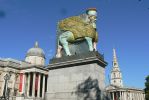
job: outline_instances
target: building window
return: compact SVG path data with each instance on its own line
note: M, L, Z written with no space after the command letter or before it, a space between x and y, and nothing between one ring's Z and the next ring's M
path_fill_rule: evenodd
M114 63L114 67L116 64L117 63Z
M113 75L114 73L114 78L116 78L116 74L114 72Z

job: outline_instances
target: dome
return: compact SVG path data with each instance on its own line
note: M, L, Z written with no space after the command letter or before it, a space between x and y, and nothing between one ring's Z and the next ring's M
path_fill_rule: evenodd
M28 50L26 56L26 57L31 56L36 56L45 58L45 55L43 49L39 48L38 43L39 42L36 42L34 47Z

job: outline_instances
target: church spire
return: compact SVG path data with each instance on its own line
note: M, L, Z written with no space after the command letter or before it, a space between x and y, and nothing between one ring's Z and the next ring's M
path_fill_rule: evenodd
M113 49L113 57L114 59L112 60L117 61L116 52L114 48Z
M113 67L118 67L119 68L118 62L117 59L116 52L114 48L113 49Z
M122 74L119 67L116 55L116 51L117 50L113 49L113 67L111 73L111 84L114 85L122 87L123 86L122 75Z

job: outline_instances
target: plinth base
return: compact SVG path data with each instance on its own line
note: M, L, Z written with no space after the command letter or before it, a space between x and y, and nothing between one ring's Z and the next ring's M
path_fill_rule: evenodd
M69 58L55 58L51 60L51 63L48 68L49 69L48 80L48 89L46 95L46 100L103 100L104 96L105 80L105 67L107 64L99 54L98 52L89 52L86 54L78 55L67 57Z

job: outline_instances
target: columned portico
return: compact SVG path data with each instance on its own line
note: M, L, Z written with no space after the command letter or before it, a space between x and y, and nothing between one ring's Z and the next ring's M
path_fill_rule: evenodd
M42 73L36 72L28 72L24 74L24 79L27 81L23 81L26 83L23 83L24 85L23 89L24 87L24 94L26 94L26 97L31 98L42 98L43 99L44 98L45 88L46 75Z
M117 89L113 89L115 90L108 91L108 95L107 93L109 100L145 100L144 93L143 92L139 90L138 91L136 90L131 89L133 90L129 89L131 90L128 89L128 90L123 89L125 90L121 89L117 90L119 89Z

